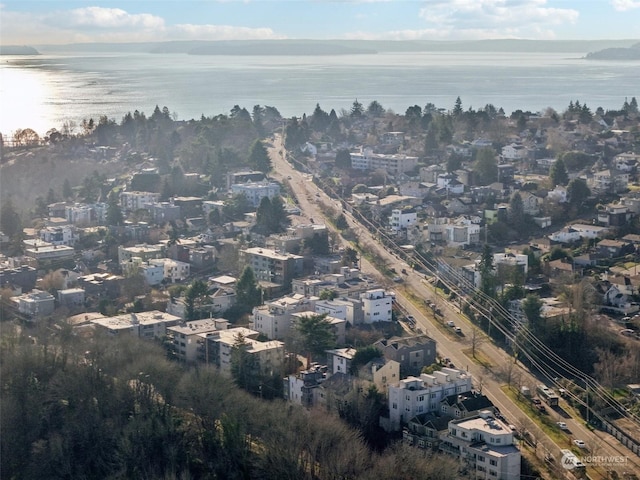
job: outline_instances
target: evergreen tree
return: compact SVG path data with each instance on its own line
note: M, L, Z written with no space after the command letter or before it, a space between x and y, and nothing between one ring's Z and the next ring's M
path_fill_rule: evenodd
M351 161L351 157L350 153L348 149L341 149L336 152L335 164L337 168L341 168L348 169L352 167Z
M584 201L588 198L591 193L589 188L585 180L581 178L575 178L570 181L567 187L567 194L570 204L577 207L582 205Z
M207 297L208 291L207 284L201 280L194 280L185 292L185 320L189 321L199 319L201 314L198 307L203 303L203 299Z
M564 161L560 158L555 161L550 170L549 175L553 186L561 185L565 187L569 181L568 175Z
M353 118L360 118L362 117L364 112L364 108L362 104L356 99L353 103L351 108L350 115Z
M496 294L495 285L496 281L495 276L493 260L493 256L491 248L488 244L484 244L483 250L479 266L479 270L481 278L480 289L483 293L495 299Z
M252 145L250 150L248 162L255 170L262 172L266 174L272 169L271 161L267 150L262 141L258 139Z
M510 201L509 206L508 215L509 221L512 227L519 231L525 227L525 219L524 206L523 202L522 197L517 190L513 195Z
M260 381L259 374L259 363L257 357L253 355L248 351L252 346L240 332L234 338L234 343L231 350L231 374L234 381L237 386L251 393L257 393L259 388Z
M253 270L250 266L246 266L243 270L236 284L236 303L240 308L243 313L248 313L252 311L253 307L260 305L262 302L262 291L258 284Z
M108 204L106 215L106 219L107 225L114 226L119 226L124 224L124 220L122 212L118 202L118 196L114 191L109 195Z
M301 334L302 340L302 346L305 352L312 357L319 358L325 354L325 351L335 347L335 338L331 325L327 319L327 313L323 314L315 314L300 316L297 321L296 326L297 331Z
M3 203L0 209L0 230L9 237L12 237L22 230L22 226L19 214L16 211L11 198L7 198Z
M385 110L380 103L375 100L373 100L369 105L367 108L367 114L372 117L380 117L384 115L385 111Z
M496 181L498 172L496 155L492 148L483 148L478 151L474 165L474 170L478 176L479 183L482 185L486 185Z
M64 181L62 194L64 199L71 199L73 196L73 192L69 181L67 177Z
M461 98L458 96L456 99L454 107L452 113L454 117L460 117L463 113Z

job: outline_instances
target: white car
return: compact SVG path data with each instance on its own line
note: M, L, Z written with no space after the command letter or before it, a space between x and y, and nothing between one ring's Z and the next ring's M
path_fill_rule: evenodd
M586 449L586 445L584 441L576 439L577 440L573 440L573 443L578 447L582 449Z
M557 422L556 421L556 425L562 430L567 430L568 428L566 423L564 422L559 422L561 421Z
M454 321L450 320L446 322L447 326L451 327L455 327L455 325Z

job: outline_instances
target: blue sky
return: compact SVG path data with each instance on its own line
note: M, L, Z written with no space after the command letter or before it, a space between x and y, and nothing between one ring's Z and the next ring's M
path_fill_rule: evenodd
M24 44L33 45L85 42L127 42L146 41L305 38L320 39L460 40L496 38L557 39L640 39L640 0L332 0L186 0L72 1L38 0L0 1L0 43L4 45Z

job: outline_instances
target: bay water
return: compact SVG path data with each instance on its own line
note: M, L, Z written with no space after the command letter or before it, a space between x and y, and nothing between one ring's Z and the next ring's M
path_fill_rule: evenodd
M640 61L589 61L574 53L496 53L460 52L382 53L367 55L314 56L204 56L180 54L116 53L57 53L53 51L39 56L0 56L0 133L9 137L17 129L32 128L41 135L51 128L61 129L65 121L79 124L83 120L104 115L119 122L126 113L138 110L150 115L156 105L165 106L179 119L185 120L228 113L236 104L251 110L256 104L274 106L286 117L312 113L317 103L325 110L348 110L356 99L365 106L375 99L386 109L402 114L409 106L431 103L448 111L459 95L465 108L479 109L488 104L503 108L508 115L516 109L535 112L551 107L561 112L572 101L578 100L591 108L620 109L626 98L640 97Z

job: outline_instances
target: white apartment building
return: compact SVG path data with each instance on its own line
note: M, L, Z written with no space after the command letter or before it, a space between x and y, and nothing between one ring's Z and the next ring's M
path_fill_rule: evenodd
M157 259L163 257L163 245L158 244L154 245L139 244L134 246L127 247L121 246L118 247L118 261L120 265L134 257L140 257L145 263L151 259Z
M352 168L358 170L374 170L379 169L384 170L393 175L407 172L414 169L418 162L418 157L408 156L400 154L384 155L386 154L376 154L369 148L361 147L358 152L350 152Z
M148 192L126 191L121 191L119 198L121 207L126 211L134 211L146 208L147 204L153 204L158 202L160 197L160 193Z
M385 289L374 289L364 292L360 297L362 302L364 317L364 323L368 324L380 321L392 321L392 307L395 297L392 293L383 291Z
M158 264L162 262L164 270L164 278L171 283L177 283L186 280L190 275L190 264L188 263L166 258L149 260L149 264Z
M60 226L51 226L43 228L39 231L40 240L56 246L64 245L67 246L73 246L80 237L76 227L72 225L64 225Z
M237 195L241 194L245 195L251 205L255 207L259 206L261 201L264 197L273 198L280 195L280 185L274 182L266 181L265 181L236 184L231 185L230 189L232 194Z
M493 262L496 269L500 269L500 265L504 265L514 267L520 267L525 275L527 274L528 270L528 256L524 254L502 253L494 253L493 256Z
M321 314L325 313L329 316L344 320L353 326L361 321L362 310L362 306L359 300L339 299L334 299L332 300L318 300L315 305L315 312Z
M389 386L389 400L390 430L395 431L400 429L402 425L415 416L420 414L439 410L441 401L449 395L458 394L471 391L473 387L472 382L472 376L466 371L446 367L431 374L422 374L418 377L410 376L396 384Z
M35 289L28 293L24 294L12 300L17 303L19 312L33 318L38 318L49 315L55 310L55 297L48 292Z
M83 204L65 205L65 217L68 222L75 225L86 226L91 224L93 220L93 209L89 205Z
M480 412L477 416L450 421L448 431L441 435L440 451L454 455L473 472L472 477L478 479L505 480L520 480L521 453L514 444L514 435L507 424L495 418L490 411L485 410Z
M144 278L147 284L151 286L155 286L161 284L164 279L164 264L161 262L155 263L151 263L157 261L153 260L146 263L141 263L138 270ZM133 258L139 258L138 256Z
M285 351L283 342L275 340L263 342L256 340L260 332L242 327L227 329L199 335L203 338L203 344L204 358L206 362L218 366L221 372L230 375L231 373L232 351L241 334L248 346L246 352L257 357L259 372L266 374L272 374L279 371L283 364Z
M415 209L411 208L412 209L393 209L390 217L389 218L389 226L396 234L402 231L407 229L416 224L417 220L417 213Z
M180 360L189 363L194 363L198 359L201 335L219 330L226 330L229 324L228 320L222 319L203 319L188 322L167 328L167 336L172 342L174 355Z
M298 294L292 294L266 303L253 309L253 328L266 336L270 339L284 339L290 332L292 321L292 314L294 313L313 310L318 297L309 297Z
M91 321L97 330L101 330L111 335L115 335L130 334L136 337L147 339L158 338L163 338L166 334L167 328L178 324L182 320L178 317L164 312L157 311L151 311L127 314L111 317L98 318Z

